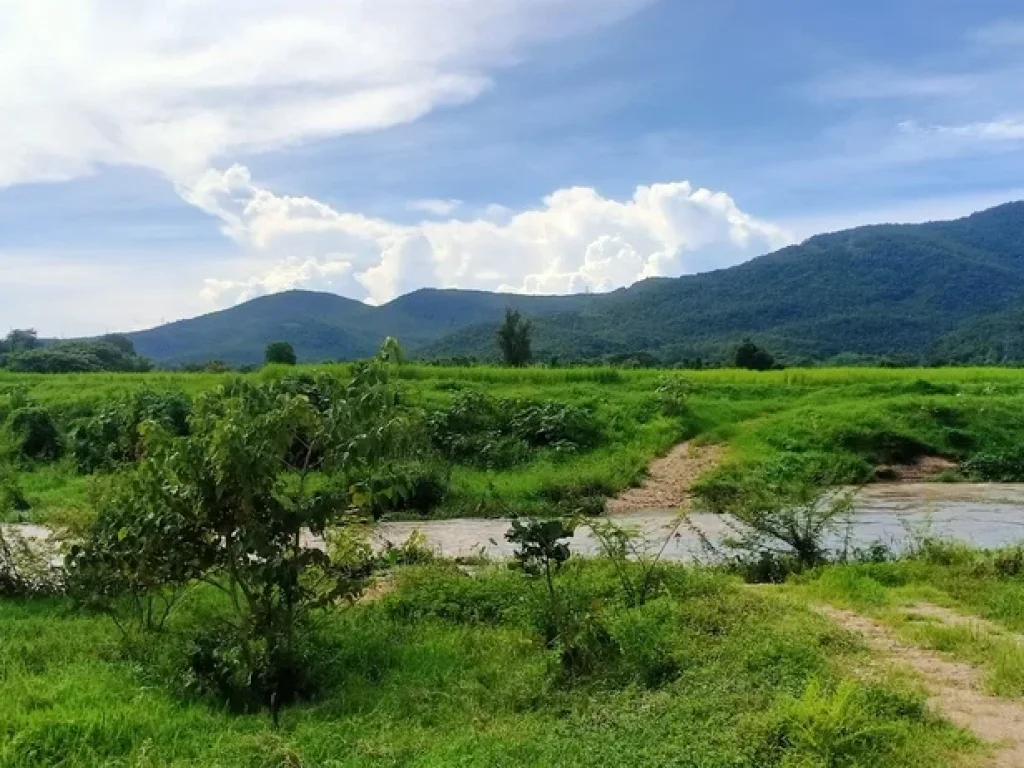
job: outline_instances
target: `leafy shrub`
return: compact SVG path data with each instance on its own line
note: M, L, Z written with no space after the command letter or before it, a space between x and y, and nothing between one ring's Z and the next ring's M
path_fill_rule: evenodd
M438 559L438 554L430 547L426 536L415 529L402 544L396 545L392 542L388 541L383 552L378 559L390 566L404 565L405 566L424 565L434 562Z
M425 423L433 444L445 457L457 462L492 469L506 468L525 462L530 456L531 449L547 449L562 453L573 453L593 447L600 442L603 434L590 409L553 401L539 402L497 399L475 391L458 392L449 407L429 414Z
M690 410L687 400L693 389L693 385L689 380L674 376L667 376L660 379L656 390L656 394L662 413L669 417L681 417L689 414Z
M329 559L333 565L360 570L372 569L374 562L374 554L370 539L371 527L352 520L349 524L332 527L325 532L325 539Z
M894 431L863 429L852 426L841 431L836 437L837 444L843 449L859 455L876 464L911 464L921 457L932 452L929 446L917 439Z
M730 513L723 521L730 533L723 538L721 550L704 536L703 543L716 557L737 561L739 567L754 575L761 571L771 580L793 568L801 570L816 566L842 554L829 551L826 541L838 533L840 527L852 510L853 491L840 491L817 464L764 462L753 470L734 478L728 488L712 487L714 495L708 499L708 485L695 487L696 496L707 505L714 504L716 511Z
M817 679L812 679L800 698L791 700L784 708L781 729L783 742L789 753L813 760L811 764L824 766L873 765L879 756L892 749L897 727L894 723L885 721L876 710L872 698L864 688L852 682L842 682L832 691Z
M315 671L311 662L316 655L311 648L313 636L307 627L295 634L296 642L285 646L269 646L265 639L240 631L233 631L229 624L199 632L192 639L187 659L184 686L189 693L225 704L232 711L238 713L257 712L278 697L288 702L310 698L315 690Z
M595 517L605 513L608 498L615 490L599 482L589 482L573 481L554 483L545 485L540 491L540 497L553 504L557 513L564 517Z
M508 428L516 435L534 448L546 447L568 452L572 452L594 446L600 441L601 434L591 412L582 407L549 401L542 403L516 403L512 405ZM503 411L510 404L506 402L500 406Z
M372 467L366 476L355 484L358 490L353 500L367 513L378 519L389 513L410 512L427 516L445 500L450 487L450 472L438 462L420 461L386 463Z
M1024 448L1015 447L1004 450L980 452L973 455L962 463L962 468L969 477L979 480L993 482L1016 482L1024 480Z
M52 415L43 407L29 405L13 411L9 419L9 427L13 435L16 454L23 459L41 461L50 461L58 459L62 455L63 445L59 429Z
M723 569L737 575L749 584L784 584L790 576L804 572L806 568L795 555L766 550L747 552L732 555L722 562Z
M0 518L7 512L24 512L31 508L15 474L6 472L0 465Z
M1001 578L1011 578L1019 576L1024 572L1024 548L1019 546L1011 549L1003 550L994 553L992 563L994 572Z
M188 418L192 404L185 394L177 392L161 392L147 389L121 397L110 403L94 416L79 421L73 426L70 436L71 447L79 472L86 474L111 470L140 459L141 439L139 428L144 422L154 422L174 436L185 436L188 432Z
M308 398L290 395L275 384L237 380L199 397L191 417L189 435L175 438L162 430L144 430L144 458L134 470L116 476L106 497L100 500L98 521L89 536L73 546L66 563L83 599L114 616L126 602L138 607L150 596L170 593L200 580L226 593L233 635L224 630L201 639L190 664L200 689L235 701L232 692L241 683L247 700L269 707L276 721L280 708L305 692L303 640L317 610L358 594L364 584L364 576L330 560L326 553L304 546L303 532L321 535L338 523L350 505L350 492L338 480L380 460L403 423L395 414L396 394L388 385L388 371L376 362L357 366L348 382L337 381L329 409L318 413ZM287 462L295 440L301 436L324 455L328 480L309 483L309 465L293 466Z

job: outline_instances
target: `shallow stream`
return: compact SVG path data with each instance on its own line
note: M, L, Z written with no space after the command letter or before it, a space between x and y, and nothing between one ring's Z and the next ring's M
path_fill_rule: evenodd
M975 484L893 483L868 486L857 495L850 533L851 544L863 546L879 541L897 548L905 547L916 532L956 539L978 547L993 547L1011 544L1024 540L1024 484ZM431 548L448 557L466 557L480 554L498 558L511 556L512 546L504 539L510 523L507 519L454 519L432 521L383 523L379 531L380 540L401 544L415 531L422 532ZM660 547L675 526L678 515L674 510L615 513L610 519L643 531L649 547ZM699 533L683 524L675 530L665 550L665 558L685 562L703 555ZM721 516L704 513L690 514L690 522L713 542L730 532ZM572 551L582 554L594 554L599 550L597 544L587 528L580 528L571 543Z

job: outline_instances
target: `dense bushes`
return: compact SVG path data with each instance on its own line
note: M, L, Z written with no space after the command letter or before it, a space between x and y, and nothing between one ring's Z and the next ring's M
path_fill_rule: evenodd
M57 342L43 346L38 346L10 353L2 357L2 366L14 372L56 374L110 371L121 372L144 372L152 369L152 363L136 354L130 341L124 337L115 336L104 338L94 342Z
M39 406L29 405L13 411L8 420L8 425L13 437L15 454L21 459L36 461L50 461L59 458L63 451L63 443L59 429L53 417L48 410Z
M448 493L450 485L450 471L440 462L427 459L381 462L368 469L353 485L357 490L354 502L374 519L378 519L390 513L402 512L428 515L443 502Z
M990 482L1019 482L1024 480L1024 447L1015 447L1000 451L985 451L974 454L962 464L963 471L970 477L979 480Z
M602 439L601 429L592 411L584 407L551 401L537 402L493 398L479 392L471 391L457 393L448 408L430 413L427 418L427 426L434 446L451 461L492 469L511 467L526 461L533 449L545 449L558 453L573 453L595 447Z
M91 473L114 469L139 458L141 442L140 427L144 422L152 422L175 436L187 435L190 400L184 393L143 390L119 398L102 407L96 415L78 421L72 428L69 441L79 473Z

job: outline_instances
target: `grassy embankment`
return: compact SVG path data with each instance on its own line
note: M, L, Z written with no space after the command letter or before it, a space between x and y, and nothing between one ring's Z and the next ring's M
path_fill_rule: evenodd
M916 556L890 563L873 563L831 567L801 577L785 588L800 600L823 601L868 615L894 628L904 640L980 667L987 690L996 695L1015 698L1024 697L1024 565L1024 549L1018 548L989 553L975 551L959 544L934 542L926 544Z
M611 495L639 480L650 460L684 438L727 444L727 462L711 479L757 462L800 456L831 467L838 478L851 482L868 481L877 465L909 462L922 455L941 455L966 464L966 471L984 479L1013 479L1024 432L1024 371L1009 369L804 369L762 373L733 370L663 372L646 370L453 368L405 366L398 372L411 407L442 411L461 393L476 391L498 399L566 403L586 408L601 436L597 446L570 453L549 449L535 449L524 462L497 470L453 463L448 497L432 514L437 517L486 516L514 513L551 513L559 500L596 494ZM191 396L225 382L225 375L183 374L31 376L0 373L0 421L5 417L14 392L51 411L64 433L119 395L136 390L181 391ZM30 508L5 517L44 522L83 514L93 477L78 474L68 458L52 463L35 463L14 468ZM666 397L686 404L682 413L665 410ZM283 375L279 368L256 375Z
M80 613L61 600L0 601L0 766L7 768L122 766L286 767L305 766L722 766L759 768L809 766L964 766L983 752L973 737L944 723L926 709L923 694L903 675L857 679L868 659L857 641L788 596L751 590L726 577L670 566L662 593L639 609L623 605L613 569L602 561L572 562L559 578L560 589L573 604L586 605L592 626L585 645L595 660L579 678L566 680L556 651L546 649L537 627L542 587L505 568L487 568L473 577L445 564L405 568L397 590L376 601L336 611L320 625L323 690L314 701L287 709L276 731L265 714L238 715L179 693L180 673L172 661L175 630L210 619L209 594L197 590L166 635L149 640L141 652L127 653L109 619Z

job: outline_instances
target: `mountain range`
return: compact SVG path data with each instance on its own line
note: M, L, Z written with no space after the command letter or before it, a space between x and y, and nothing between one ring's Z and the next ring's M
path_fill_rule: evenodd
M496 357L495 329L506 307L516 308L533 320L535 354L568 360L651 355L666 363L699 359L724 360L735 345L748 336L787 362L830 359L839 356L895 357L900 359L993 362L1024 359L1024 203L1016 201L957 220L910 225L877 225L824 234L728 269L677 278L652 278L610 293L561 296L529 296L448 289L422 289L375 307L333 294L294 290L258 298L226 310L129 334L138 352L166 366L215 359L237 364L260 362L267 342L291 341L303 361L361 358L372 354L384 337L394 335L414 357Z

